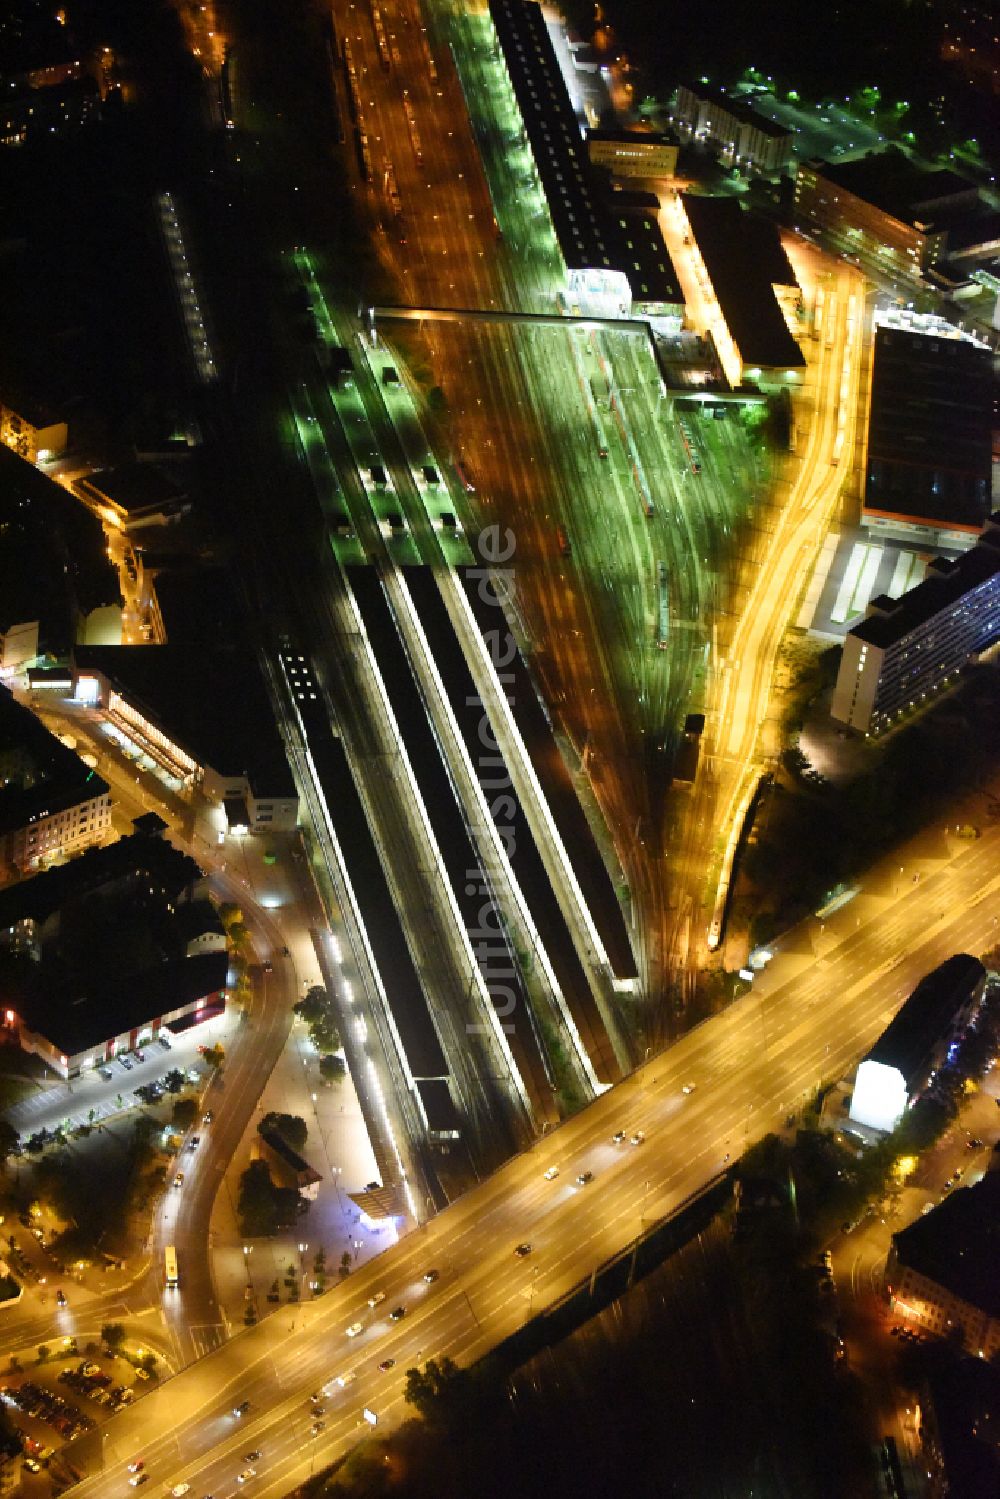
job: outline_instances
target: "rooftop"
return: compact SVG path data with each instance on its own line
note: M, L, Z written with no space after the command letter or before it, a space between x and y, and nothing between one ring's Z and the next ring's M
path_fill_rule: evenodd
M734 197L712 197L684 194L683 205L730 334L738 349L744 366L781 369L804 368L805 358L790 330L773 290L774 285L791 287L797 283L776 226L745 211Z
M915 165L897 148L891 147L883 152L872 153L848 162L834 164L823 161L808 162L809 167L824 179L905 223L926 222L936 216L935 211L969 198L970 204L978 195L974 184L955 173L945 170L928 170Z
M992 477L992 357L989 349L966 340L884 326L876 329L871 389L865 487L865 508L936 522L943 526L962 525L980 529L989 515Z
M61 743L30 710L16 701L9 689L0 685L0 834L23 828L35 820L83 803L108 792L109 787L78 755Z
M777 139L789 137L792 133L789 129L768 118L746 103L710 86L698 83L684 85L697 99L714 105L724 110L735 119L751 126L767 136Z
M159 962L139 974L131 973L103 977L99 985L91 987L78 980L45 988L29 973L16 1005L27 1028L43 1036L69 1058L112 1037L138 1028L195 1001L225 990L229 959L225 950ZM21 967L34 970L37 965L24 962Z
M255 794L290 798L296 794L271 705L255 656L249 646L220 646L208 642L159 646L77 647L73 655L78 670L100 671L132 705L200 763L231 779L246 776Z
M184 490L162 469L153 464L135 462L92 473L80 484L83 488L96 490L128 514L135 515L180 502L185 496Z
M980 1358L966 1358L942 1367L932 1366L927 1375L934 1421L950 1499L981 1499L985 1495L1000 1493L1000 1370Z
M679 303L683 298L658 224L651 214L641 226L632 218L628 225L622 224L612 204L606 204L602 178L593 168L540 5L533 0L490 0L490 12L534 157L566 270L620 270L626 277L636 302ZM620 132L590 132L598 138L623 138ZM656 140L636 132L636 138Z
M899 1262L936 1283L991 1317L1000 1317L1000 1173L990 1172L975 1186L953 1190L930 1214L920 1217L892 1238Z
M909 1084L923 1077L927 1062L939 1040L947 1034L956 1016L985 977L986 970L978 959L968 954L957 954L946 960L922 979L871 1049L866 1059L897 1069Z
M201 870L193 859L175 848L161 836L167 825L155 813L136 820L134 832L106 846L90 848L68 862L0 889L0 929L8 928L21 920L29 918L40 924L69 903L133 875L144 874L155 876L158 884L174 899L185 888L201 877Z
M891 646L975 589L1000 574L1000 513L995 513L975 547L953 560L938 558L931 564L931 570L922 582L895 601L881 594L869 606L875 610L849 632L865 643L884 648Z

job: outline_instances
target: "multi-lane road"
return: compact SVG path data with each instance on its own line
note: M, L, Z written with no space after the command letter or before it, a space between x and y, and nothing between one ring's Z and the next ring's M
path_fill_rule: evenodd
M106 1470L83 1483L80 1495L124 1493L125 1462L141 1454L156 1481L191 1482L198 1493L230 1494L245 1451L261 1450L254 1493L273 1499L357 1440L365 1406L386 1426L404 1414L403 1373L416 1362L447 1354L464 1363L482 1354L711 1178L748 1143L775 1126L822 1080L842 1074L869 1045L919 978L955 950L980 950L1000 896L1000 828L990 827L971 845L957 840L930 860L919 843L873 875L867 891L825 924L803 923L748 996L685 1036L664 1056L653 1061L315 1304L294 1313L284 1310L215 1351L103 1428ZM343 1373L357 1374L347 1386L330 1385L323 1433L309 1436L309 1396ZM611 1144L617 1129L645 1131L643 1145ZM893 881L899 861L923 874L919 883ZM252 1404L235 1431L231 1408L245 1398ZM366 1302L378 1290L387 1296L373 1314ZM399 1304L407 1313L397 1325L385 1315ZM350 1340L345 1329L360 1319L364 1331ZM574 1183L583 1170L595 1174L584 1188ZM377 1365L390 1357L396 1367L382 1374ZM530 1255L516 1256L518 1243L531 1243ZM554 1164L560 1175L548 1182L543 1172ZM440 1275L431 1285L422 1278L432 1268Z

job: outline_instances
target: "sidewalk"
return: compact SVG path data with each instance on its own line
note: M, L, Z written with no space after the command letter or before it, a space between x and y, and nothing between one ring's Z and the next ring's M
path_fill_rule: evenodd
M380 1176L355 1089L348 1072L342 1081L329 1086L319 1075L319 1058L303 1022L296 1020L285 1048L266 1085L242 1141L231 1162L213 1208L210 1237L216 1292L228 1324L240 1326L251 1296L259 1318L277 1306L266 1299L276 1279L282 1304L291 1299L285 1279L290 1269L296 1277L299 1299L308 1300L314 1257L320 1247L326 1251L326 1286L336 1285L341 1255L349 1252L353 1263L363 1262L395 1240L395 1231L389 1224L372 1230L347 1196ZM323 1178L317 1196L294 1230L266 1239L244 1243L239 1234L236 1211L240 1177L250 1161L260 1119L271 1110L297 1115L305 1120L309 1134L302 1155ZM288 834L262 839L227 840L227 874L246 888L247 895L273 914L295 970L298 995L322 978L314 946L316 912L304 909L309 896L299 893L309 878L305 865L291 853L299 841ZM273 864L263 862L267 850L278 855Z

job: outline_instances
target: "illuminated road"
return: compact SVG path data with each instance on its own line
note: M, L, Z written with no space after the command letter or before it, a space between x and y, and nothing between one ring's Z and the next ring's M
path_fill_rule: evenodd
M864 282L857 270L840 266L826 286L827 321L823 339L806 347L812 353L807 390L808 432L787 501L781 511L732 637L715 701L712 744L717 785L716 826L726 841L719 882L728 880L738 832L766 758L767 747L761 743L761 727L767 718L777 654L785 631L829 529L842 487L852 468L865 308ZM708 943L715 946L722 903L717 899Z
M976 843L953 842L950 864L933 865L896 900L889 868L875 873L865 894L825 924L803 923L748 996L682 1038L665 1057L649 1064L318 1302L293 1314L285 1309L229 1342L104 1427L108 1469L74 1491L82 1497L124 1491L124 1462L140 1453L157 1483L191 1482L201 1492L217 1492L233 1480L247 1449L262 1450L255 1493L276 1497L307 1475L311 1461L326 1463L356 1440L362 1408L368 1405L386 1425L403 1415L402 1374L414 1361L448 1354L465 1363L490 1347L631 1239L642 1223L660 1216L718 1173L726 1153L735 1153L768 1129L823 1079L839 1075L865 1050L918 979L954 950L979 950L991 907L1000 899L1000 829L992 827ZM308 1435L308 1395L334 1376L353 1369L357 1381L329 1396L326 1431L313 1442ZM645 1145L614 1147L609 1138L617 1128L645 1130ZM252 1407L236 1432L228 1409L244 1398ZM366 1298L377 1289L387 1293L378 1315L368 1313ZM408 1310L396 1327L383 1314L399 1303ZM346 1339L345 1328L356 1319L366 1327L357 1340ZM533 1254L521 1260L512 1251L521 1240L532 1243ZM595 1172L588 1188L573 1186L578 1171ZM441 1272L437 1283L425 1286L421 1275L432 1267ZM397 1369L380 1375L377 1363L395 1357ZM560 1177L547 1183L541 1175L553 1163Z

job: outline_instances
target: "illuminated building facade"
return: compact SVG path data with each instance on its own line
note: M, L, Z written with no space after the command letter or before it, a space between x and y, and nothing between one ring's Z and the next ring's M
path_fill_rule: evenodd
M894 1235L886 1269L886 1285L894 1317L937 1337L958 1337L967 1351L988 1360L1000 1352L1000 1173L992 1169L974 1186L954 1189L934 1210Z
M15 1033L22 1049L37 1054L64 1077L74 1076L167 1031L179 1032L223 1012L229 962L222 925L207 896L207 882L196 862L163 839L166 824L153 813L137 819L131 835L0 891L0 948L6 955L2 1026ZM107 936L91 949L79 939L84 925ZM143 939L122 945L112 934L123 926Z
M670 117L674 125L694 141L715 148L727 165L747 168L770 175L782 172L792 161L793 132L770 120L749 106L705 85L680 85Z
M867 736L880 733L939 691L955 683L963 667L1000 641L1000 514L992 516L975 547L956 560L935 558L924 581L895 600L881 594L870 602L866 617L846 635L831 706L832 718Z
M978 959L964 953L949 958L920 982L858 1067L849 1118L871 1130L891 1132L907 1109L929 1085L974 1016L985 988L986 971Z
M72 751L65 746L28 710L17 702L7 688L0 686L0 883L67 858L107 838L112 828L109 786Z
M65 451L68 441L68 427L66 422L57 420L53 414L20 398L0 392L0 442L31 464L42 459L59 456Z
M107 733L129 755L178 791L196 789L225 813L230 827L256 832L291 830L297 825L298 799L265 690L252 656L242 652L214 650L207 644L189 646L78 647L74 654L74 698L99 710Z
M589 129L586 138L590 162L595 167L609 171L617 177L660 178L671 178L675 177L679 145L666 134L633 130Z
M914 166L899 150L892 149L838 165L815 160L800 164L795 181L795 217L801 227L819 231L834 248L887 276L921 282L928 271L947 254L949 225L963 221L980 208L977 188L951 171L930 171Z

